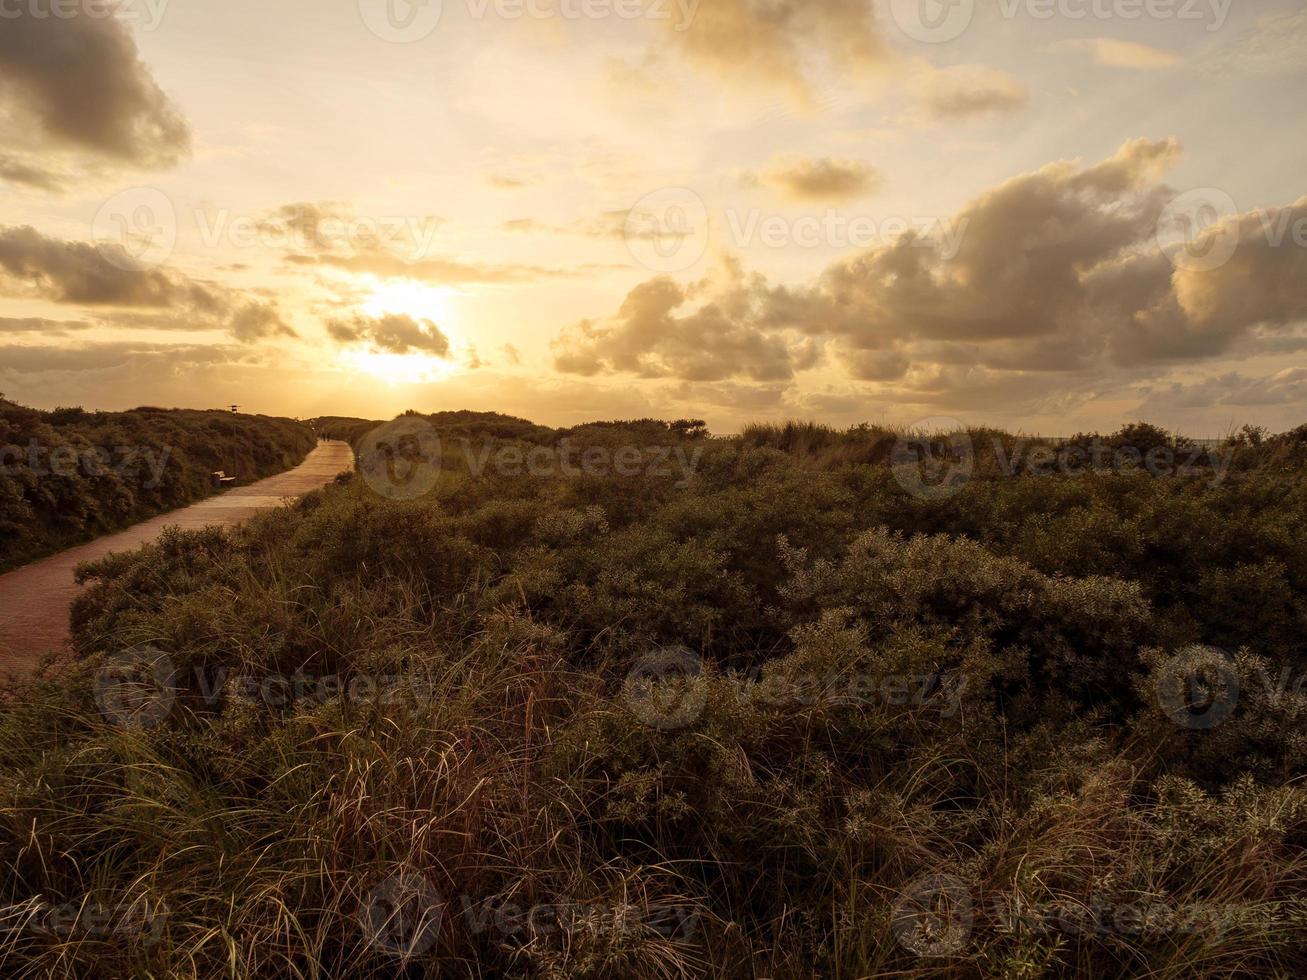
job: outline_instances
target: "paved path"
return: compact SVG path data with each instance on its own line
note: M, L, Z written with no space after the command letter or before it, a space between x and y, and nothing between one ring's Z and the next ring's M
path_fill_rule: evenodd
M19 568L0 577L0 673L25 673L33 668L43 653L69 649L69 608L81 588L74 582L74 570L80 562L135 548L158 537L166 527L198 528L211 525L232 526L261 510L281 504L286 498L300 496L329 482L339 473L353 468L352 452L345 441L321 442L298 468L215 496Z

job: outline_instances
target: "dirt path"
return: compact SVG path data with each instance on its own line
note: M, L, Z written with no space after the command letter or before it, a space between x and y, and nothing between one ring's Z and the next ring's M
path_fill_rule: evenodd
M335 441L320 443L297 468L162 515L22 567L0 576L0 673L25 673L34 667L42 654L69 648L69 606L80 590L74 580L74 568L81 562L137 547L158 537L165 527L197 528L212 525L230 526L263 509L279 505L285 498L300 496L329 482L339 473L352 468L352 452L346 442Z

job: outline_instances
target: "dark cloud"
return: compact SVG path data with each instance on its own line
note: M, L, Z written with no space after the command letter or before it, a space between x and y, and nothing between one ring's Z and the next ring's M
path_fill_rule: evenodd
M330 336L339 343L365 343L377 350L401 354L419 351L446 358L450 355L450 341L435 324L428 320L418 320L403 314L386 314L379 317L356 315L346 318L334 318L326 322L326 328Z
M295 335L270 303L248 300L242 293L220 285L195 280L173 270L141 267L119 246L64 241L52 238L25 227L0 227L0 293L36 295L59 304L156 310L166 310L171 316L187 320L192 329L225 329L244 341L277 334Z
M186 121L160 88L141 59L134 38L123 21L113 16L91 16L83 12L71 17L38 16L31 4L15 4L6 16L0 34L0 103L23 119L30 120L43 144L68 147L123 163L145 166L170 165L189 153L190 135Z

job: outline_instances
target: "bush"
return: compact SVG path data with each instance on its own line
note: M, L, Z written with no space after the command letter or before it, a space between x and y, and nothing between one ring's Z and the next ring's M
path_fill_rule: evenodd
M438 486L422 499L390 503L355 476L230 531L173 532L146 548L83 568L87 591L75 607L77 665L14 689L0 708L0 848L8 929L0 953L7 974L646 977L1291 976L1307 970L1307 749L1304 716L1307 479L1289 439L1245 440L1228 472L1164 477L1138 472L1006 476L983 456L972 479L946 499L916 499L898 484L883 432L776 428L729 439L645 421L548 430L502 416L436 415L446 458ZM564 438L595 446L662 443L703 448L691 478L473 473L465 455L491 445L555 446ZM29 927L50 908L76 903L146 918L155 930Z
M283 471L300 463L316 442L310 429L292 420L218 412L141 408L123 413L87 412L79 408L59 408L48 414L0 400L0 571L201 499L212 494L211 473L221 469L245 483Z

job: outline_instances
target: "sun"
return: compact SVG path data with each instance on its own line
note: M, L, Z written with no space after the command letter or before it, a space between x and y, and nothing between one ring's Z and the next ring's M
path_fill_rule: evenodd
M448 335L448 322L451 318L451 301L453 297L453 289L435 287L409 280L394 280L386 281L373 279L369 297L362 304L362 311L371 316L379 316L389 313L402 313L417 319L431 320Z
M425 353L415 352L404 354L370 350L347 349L340 352L339 362L346 371L369 375L392 385L429 383L445 379L458 372L458 365L451 359L439 358Z
M456 331L451 329L453 290L435 287L407 280L380 280L369 276L371 292L358 309L366 315L376 317L388 314L402 314L434 323L450 341L450 354L444 358L420 351L401 353L351 347L339 351L339 362L346 371L369 375L392 385L428 383L448 378L460 370L458 355L466 348L466 344Z

